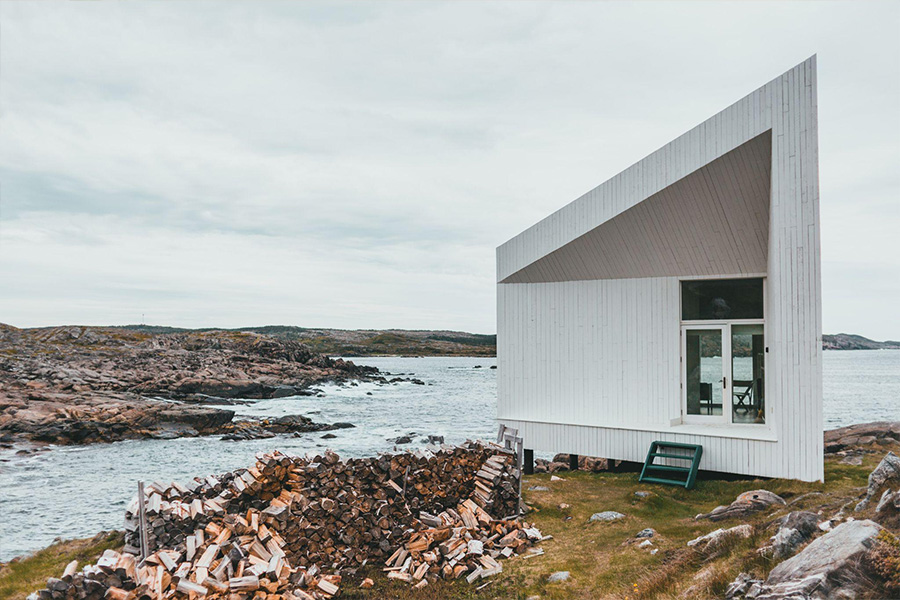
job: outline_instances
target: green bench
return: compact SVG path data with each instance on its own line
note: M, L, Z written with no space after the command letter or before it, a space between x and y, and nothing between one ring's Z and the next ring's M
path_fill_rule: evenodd
M702 454L702 445L658 441L652 442L639 478L639 482L647 482L682 486L688 489L693 489ZM679 466L670 464L655 464L656 458L667 459L675 459L681 461L689 461L690 465Z

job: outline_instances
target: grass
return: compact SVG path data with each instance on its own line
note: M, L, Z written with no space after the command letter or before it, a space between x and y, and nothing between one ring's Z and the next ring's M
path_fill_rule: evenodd
M867 455L862 466L841 465L836 457L826 459L826 484L783 480L699 481L695 490L637 482L637 473L559 473L564 481L551 482L548 474L528 476L524 487L527 501L534 510L528 516L544 534L554 538L543 543L544 556L503 561L504 574L479 583L492 581L482 592L462 582L439 582L420 590L388 582L374 570L366 573L377 582L373 590L356 590L357 578L342 585L342 597L357 599L392 598L415 600L472 599L519 599L538 596L543 600L568 599L614 599L677 598L687 591L692 600L723 597L726 587L742 570L764 578L775 563L756 552L774 532L772 521L791 511L824 507L823 516L831 516L851 499L855 499L883 453ZM789 505L759 513L747 521L755 527L750 539L737 538L707 553L686 547L687 541L721 527L728 528L743 522L739 520L721 522L695 521L694 516L730 502L743 491L764 488L783 496ZM660 550L654 556L631 540L637 532L650 526L657 531L653 544ZM613 509L626 515L626 519L611 523L588 523L592 513ZM547 583L547 576L554 571L570 571L569 582ZM534 484L550 488L549 492L527 491ZM633 493L640 490L651 492L648 498L640 499Z
M408 585L387 580L376 566L370 566L342 584L341 598L353 600L391 598L400 600L489 599L520 599L538 595L542 600L569 599L615 599L676 598L686 593L694 600L722 597L727 586L742 570L763 578L775 564L756 551L774 532L771 521L793 510L823 510L823 517L830 517L858 495L868 476L885 452L866 455L862 466L841 465L838 458L825 459L826 483L806 483L786 480L698 481L695 490L638 483L636 473L560 473L564 481L551 482L548 474L528 476L523 490L535 484L551 488L548 492L526 491L526 500L534 509L526 518L554 539L543 543L544 556L503 561L503 574L477 583L491 583L481 591L463 581L437 582L417 591ZM114 534L87 540L59 543L0 569L0 599L18 600L43 585L47 577L60 575L68 561L90 562L106 548L121 546L121 537ZM784 497L789 505L762 512L747 521L755 527L750 539L735 539L708 553L688 548L686 542L720 527L740 525L739 519L717 523L693 520L695 516L732 501L740 493L761 487ZM654 547L660 549L655 556L630 541L639 530L649 527L655 528ZM588 523L592 513L610 509L626 514L626 519L611 523ZM569 582L547 583L547 576L554 571L570 571ZM376 582L372 589L358 589L359 581L368 575ZM648 498L637 498L635 490L651 492Z
M35 590L44 587L48 578L60 576L68 563L73 560L77 560L80 567L86 564L92 564L107 549L121 549L124 543L122 532L104 532L93 538L58 542L25 558L0 565L0 600L20 600Z

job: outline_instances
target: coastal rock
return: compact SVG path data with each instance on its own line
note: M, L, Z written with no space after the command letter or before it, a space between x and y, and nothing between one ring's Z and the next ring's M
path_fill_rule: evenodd
M187 425L179 424L165 424L151 433L151 437L155 439L175 439L183 437L194 437L199 435L199 432L194 428Z
M863 455L860 453L851 453L844 457L840 462L842 464L854 466L861 466L863 461Z
M751 597L756 595L762 584L763 580L753 578L753 576L747 573L740 573L736 579L726 588L725 596L726 600L745 598Z
M589 518L589 522L612 522L620 520L625 518L624 514L614 511L603 511L601 512L595 513Z
M170 423L183 424L189 425L198 431L212 431L231 421L235 415L235 411L229 410L180 405L158 411L156 418L163 425Z
M547 581L551 583L564 582L570 580L570 571L558 571L553 573L548 576Z
M868 478L868 485L865 497L856 505L855 510L860 511L867 508L872 498L876 496L881 490L885 486L892 483L900 483L900 458L892 452L888 452L875 469L870 474Z
M687 547L695 547L702 550L712 550L726 540L736 537L748 538L753 532L752 526L748 524L743 524L727 529L718 529L687 542Z
M710 513L697 515L696 519L708 519L714 522L731 518L744 517L750 514L763 510L772 505L786 505L785 501L779 496L766 490L760 489L742 493L728 506L720 506L716 508Z
M794 511L780 520L779 528L772 540L772 548L774 559L782 560L794 554L799 546L807 541L819 531L818 522L818 516L814 513L803 511Z
M870 445L876 442L880 444L892 444L900 441L900 421L893 422L876 422L856 424L824 432L825 453L831 453L838 452L851 447L861 445Z
M314 422L309 418L302 415L286 415L273 419L245 420L230 422L222 425L217 431L226 433L221 440L232 441L273 438L276 434L296 434L330 430L336 428L332 425Z
M608 463L607 459L603 458L584 456L578 455L578 470L593 472L600 472L608 470ZM548 465L549 472L560 471L567 471L571 469L570 454L564 453L558 453L553 458Z
M308 393L312 384L328 381L342 382L377 377L377 369L319 355L304 345L255 333L226 331L183 332L159 334L123 328L64 327L24 330L0 324L0 339L11 352L0 354L0 435L9 441L39 441L60 444L81 444L145 438L167 438L224 433L235 412L211 407L207 404L236 404L239 398L269 398ZM271 431L317 430L309 422L272 424Z
M889 490L885 490L875 510L876 514L886 513L889 509L893 508L895 513L900 507L900 490L893 492Z
M847 521L811 543L799 553L776 566L756 594L746 596L760 600L777 600L793 598L831 598L839 589L843 597L853 597L859 570L856 566L860 558L874 545L881 526L870 520Z
M590 457L579 457L579 469L582 470L592 472L602 472L608 470L608 460L604 458Z

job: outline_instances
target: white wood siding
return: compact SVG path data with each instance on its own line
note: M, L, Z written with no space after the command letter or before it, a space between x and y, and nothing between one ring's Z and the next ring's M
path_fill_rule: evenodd
M501 283L534 283L538 282L670 276L713 276L724 273L741 274L763 273L767 270L771 155L772 142L770 130L745 143L540 259L503 279Z
M703 469L816 481L823 478L821 367L821 294L819 253L816 64L812 57L499 247L497 255L498 282L502 282L764 132L771 130L771 171L766 260L767 425L758 434L711 428L669 425L680 416L678 277L646 277L638 262L628 278L600 279L595 271L582 280L547 283L498 283L498 370L499 420L524 432L527 447L550 452L560 451L628 460L642 460L652 439L667 439L704 444ZM567 262L595 260L588 245L576 252L559 254L531 271L528 280L554 281L558 272L579 279ZM741 274L758 266L722 260L717 278ZM673 269L689 271L665 274L696 275L691 268L673 263ZM620 269L605 274L623 276Z
M497 290L502 322L498 322L498 337L503 347L498 353L498 370L503 386L498 413L504 419L517 419L601 426L669 425L670 420L680 416L678 355L679 351L679 281L675 278L644 278L531 284L504 284Z

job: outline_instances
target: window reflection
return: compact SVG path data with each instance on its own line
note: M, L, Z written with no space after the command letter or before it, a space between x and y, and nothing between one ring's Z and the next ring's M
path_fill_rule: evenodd
M746 279L711 280L696 280L682 281L682 320L720 320L759 319L763 318L763 280L759 278L748 278Z
M732 423L765 423L764 371L765 359L765 349L763 327L762 323L752 325L731 325L732 334L731 347L732 353Z

